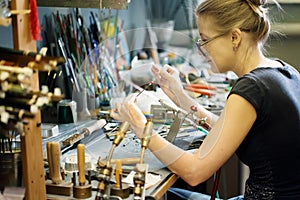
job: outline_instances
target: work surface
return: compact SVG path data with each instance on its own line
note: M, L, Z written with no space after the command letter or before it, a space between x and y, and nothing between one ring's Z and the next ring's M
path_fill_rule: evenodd
M101 130L95 131L93 134L81 140L81 143L85 144L85 151L87 156L91 159L92 169L93 173L95 178L99 172L96 168L99 159L103 160L107 158L112 147L112 141L114 138L113 131L111 131L114 127L118 127L118 123L112 122L107 124L104 129L107 131ZM144 161L148 166L148 172L159 176L160 180L155 182L146 191L146 197L152 199L157 199L161 198L177 179L178 177L167 169L147 148L144 155ZM198 129L183 121L183 123L178 131L175 131L177 136L173 143L177 146L185 150L190 150L197 149L201 143L206 133L202 130L198 128ZM141 153L141 143L139 139L134 136L129 130L122 141L115 149L112 156L112 159L124 159L139 158ZM85 122L73 124L60 125L59 130L59 135L51 138L45 139L43 145L48 141L61 141L71 136L75 132L80 130L94 122L92 120ZM210 109L214 108L218 113L222 108L222 103L227 92L223 89L221 89L222 92L210 99L204 98L198 98L200 104ZM162 136L166 136L172 124L169 124L175 121L173 117L169 122L164 121L164 124L155 123L154 130ZM76 155L76 149L68 148L64 148L62 157L61 158L61 165L64 169L64 164L67 157ZM149 112L149 104L145 105L145 100L152 96L149 92L145 92L140 95L139 100L143 106L141 109L144 112ZM131 165L122 164L123 174L126 170L127 173L133 170L135 164ZM92 182L94 191L96 191L98 181L96 179ZM114 182L114 177L112 176L110 181Z
M176 181L178 177L172 173L147 149L145 152L144 162L148 165L148 173L154 175L155 175L153 182L149 183L150 185L146 192L146 197L148 198L157 199L163 196L169 187ZM91 158L92 170L96 175L97 171L96 167L99 159L106 159L112 146L112 140L114 136L107 136L111 133L110 129L117 125L116 123L110 123L106 125L111 127L105 127L108 131L98 130L89 136L83 139L81 143L85 144L85 152L87 156ZM141 153L141 147L140 140L134 136L132 132L128 131L121 143L116 148L111 159L135 158L139 158ZM179 132L175 143L187 150L189 145L196 137L204 136L204 133L190 126L184 125ZM54 139L61 142L64 138L68 137L86 126L90 125L93 121L76 124L59 125L60 136L55 136L52 140ZM61 157L61 165L64 169L66 158L71 156L75 156L78 151L74 148L64 152L64 153ZM159 124L154 127L162 134L164 135L170 125L166 125ZM122 165L123 172L129 173L135 165ZM98 182L97 180L92 180L93 190L96 190ZM51 141L51 137L43 141ZM56 196L48 195L49 199ZM114 182L114 176L112 176L111 181ZM95 195L96 191L92 194Z

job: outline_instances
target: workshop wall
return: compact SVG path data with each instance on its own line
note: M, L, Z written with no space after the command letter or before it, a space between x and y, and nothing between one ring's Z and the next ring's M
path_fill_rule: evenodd
M279 11L273 6L270 11L270 13L275 20L281 24L275 28L286 35L284 37L274 38L268 42L269 46L266 48L270 56L280 58L295 66L300 72L300 58L298 54L300 43L300 16L299 12L300 7L300 3L283 3L288 1L280 1L283 11ZM156 2L157 0L131 0L128 7L128 10L119 10L119 15L124 21L124 30L130 30L126 35L130 50L137 50L143 47L145 36L144 30L132 31L146 26L147 12L147 8L151 6L151 2L157 5L162 1ZM188 29L185 15L184 9L183 7L177 10L179 11L173 16L175 21L174 30L181 32ZM13 47L12 38L12 27L0 27L0 32L1 38L6 38L1 40L0 41L0 46L7 47ZM53 8L39 7L39 14L40 22L42 22L42 17L46 14L48 14L58 9L61 12L69 12L71 9L63 8ZM185 40L181 42L176 36L171 43L177 45L187 45ZM84 16L87 18L89 11L97 9L81 9ZM151 18L153 18L159 15L163 16L163 14L159 14L158 11L152 10ZM189 9L193 12L193 7L201 1L198 0L192 4ZM163 1L167 6L169 0ZM194 32L193 36L197 36L197 32ZM193 20L191 24L195 25ZM187 30L184 34L188 34Z
M275 31L278 31L283 35L279 36L273 37L269 40L268 45L266 49L270 56L270 57L274 57L282 59L294 66L300 72L300 60L298 51L300 46L300 15L299 11L300 7L300 2L292 1L296 3L282 3L287 1L282 1L281 5L283 10L278 10L275 5L271 7L269 12L272 17L276 22L273 27Z

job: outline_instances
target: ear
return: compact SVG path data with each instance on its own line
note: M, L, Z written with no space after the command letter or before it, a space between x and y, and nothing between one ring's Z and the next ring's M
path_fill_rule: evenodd
M238 48L240 44L242 39L241 36L242 38L242 33L240 29L236 28L237 29L233 29L233 31L231 33L231 38L233 49L237 49Z

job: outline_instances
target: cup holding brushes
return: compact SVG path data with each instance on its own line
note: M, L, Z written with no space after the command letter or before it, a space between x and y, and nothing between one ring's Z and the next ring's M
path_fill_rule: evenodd
M61 155L60 146L58 142L50 142L47 146L48 159L49 165L49 176L50 180L46 180L46 193L48 194L52 194L70 196L72 192L73 183L64 181L62 178L60 168L61 170L60 163L60 159Z
M74 183L73 192L73 196L76 198L83 199L88 198L92 196L92 187L91 183L87 183L86 181L85 174L85 146L82 144L78 144L77 147L78 173L78 185L75 185Z

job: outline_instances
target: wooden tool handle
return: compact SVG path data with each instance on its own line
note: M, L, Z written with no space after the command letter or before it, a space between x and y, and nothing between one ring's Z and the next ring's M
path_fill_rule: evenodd
M52 165L53 167L51 152L51 146L52 142L47 142L46 149L47 147L47 158L49 169L49 178L52 179L53 174L52 170L53 172L53 168Z
M96 130L98 130L104 127L106 124L107 123L105 119L101 119L99 120L92 125L86 128L88 130L89 134L90 134Z
M61 155L60 146L58 142L52 142L51 145L51 150L52 168L52 181L54 184L58 184L62 182L62 177L60 171L60 157Z
M116 188L121 188L122 180L121 181L122 173L122 161L119 159L116 160L115 174L116 184Z
M84 144L78 144L77 147L77 160L79 175L78 180L79 178L79 185L85 185L86 180L85 175L85 148Z
M138 157L134 158L123 158L119 159L122 163L124 165L129 165L136 164L140 162L140 158ZM103 166L106 165L107 161L108 160L99 160L98 163L99 166ZM116 162L116 159L111 159L110 163L113 164L117 163Z

